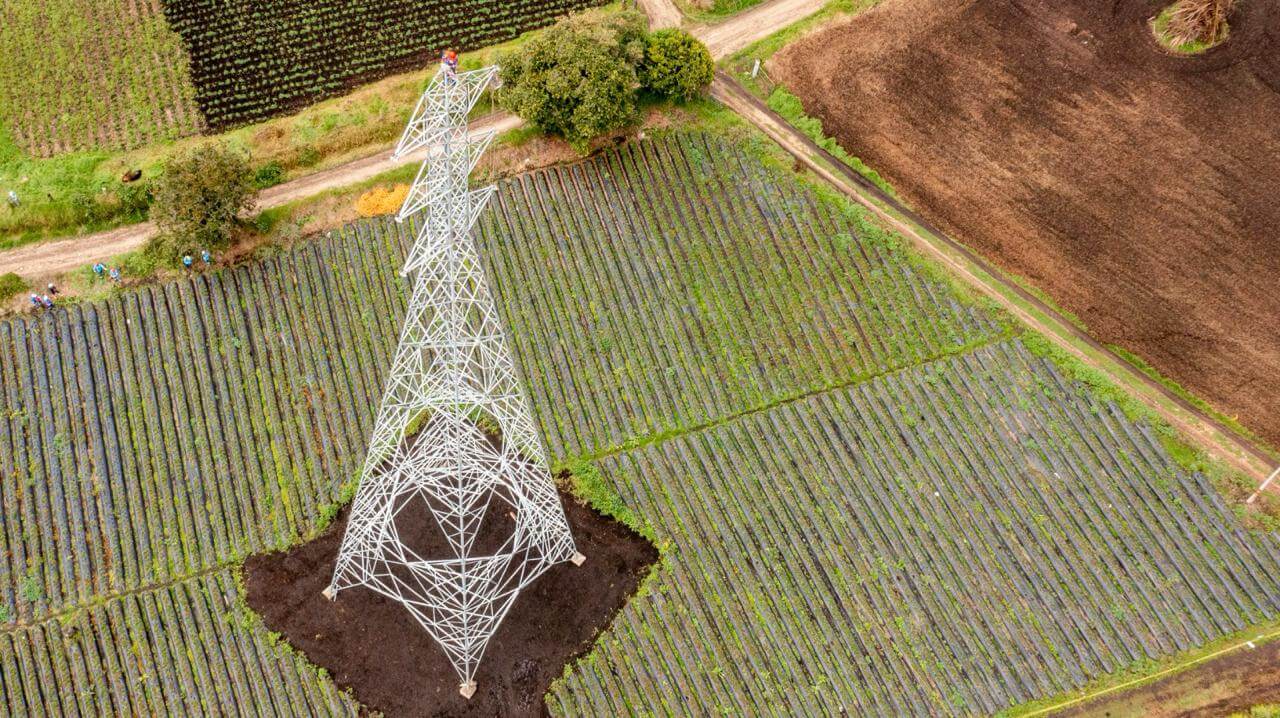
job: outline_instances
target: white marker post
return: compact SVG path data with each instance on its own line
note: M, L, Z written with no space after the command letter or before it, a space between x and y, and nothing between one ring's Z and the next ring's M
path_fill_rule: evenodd
M1265 491L1268 487L1280 474L1280 467L1277 468L1258 488L1245 502L1250 505L1254 503L1263 491Z

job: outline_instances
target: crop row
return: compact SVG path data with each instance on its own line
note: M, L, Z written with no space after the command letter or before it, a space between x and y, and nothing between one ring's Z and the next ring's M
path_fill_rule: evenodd
M637 143L569 167L531 173L504 183L481 223L478 244L521 364L552 456L592 454L637 439L707 422L800 394L929 360L995 335L1001 330L985 314L957 301L947 288L920 275L893 243L862 236L842 211L746 157L732 144L700 134L680 134L661 140Z
M661 715L932 715L985 713L1075 687L1140 659L1166 656L1280 614L1280 540L1245 532L1205 478L1177 468L1148 428L1067 382L1052 365L1008 339L955 357L819 395L600 461L603 473L627 503L673 546L662 575L648 594L630 603L593 651L547 699L554 714Z
M171 26L182 36L189 51L198 101L211 127L220 129L263 119L342 92L361 82L434 63L445 46L469 49L511 39L522 32L545 25L558 16L599 2L588 0L396 0L321 1L283 0L267 3L250 0L163 0Z
M169 28L156 0L51 0L38 3L4 3L0 8L0 27L5 27L5 41L0 44L0 121L7 125L15 142L30 154L43 157L74 150L130 148L199 131L203 124L181 39Z
M73 306L35 318L0 323L0 588L0 612L9 620L32 619L103 594L175 579L260 549L286 544L307 533L337 496L341 483L353 477L363 453L405 300L395 274L400 250L383 234L373 235L361 224L344 236L305 244L298 251L256 265L131 292L95 305Z
M357 705L294 653L274 642L242 613L231 571L219 571L170 586L112 598L55 620L0 633L0 714L11 716L186 716L209 715L244 716L355 716Z
M357 472L403 314L404 288L395 273L411 228L376 220L261 263L134 292L0 325L0 619L29 621L100 595L180 578L254 551L295 541L332 510L340 485ZM613 152L581 164L502 183L479 242L552 458L564 460L703 424L818 389L928 360L995 334L993 322L916 273L890 245L860 240L832 208L777 181L730 148L701 136L682 135ZM712 190L728 200L715 211L700 210Z

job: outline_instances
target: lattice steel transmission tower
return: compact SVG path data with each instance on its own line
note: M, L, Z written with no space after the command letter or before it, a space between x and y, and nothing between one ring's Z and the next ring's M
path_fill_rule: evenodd
M333 577L324 595L333 600L341 590L360 584L401 602L444 649L460 677L460 693L469 699L475 690L475 672L487 644L521 590L550 567L565 560L581 563L508 349L470 232L494 188L470 190L467 178L495 133L472 135L467 130L467 114L496 73L496 67L458 74L443 67L424 93L396 149L396 156L431 147L397 219L420 216L421 227L401 273L411 277L411 296ZM422 556L401 539L401 533L416 528L397 525L416 510L421 522L435 521L450 547L444 556ZM485 536L490 548L476 544L483 525L496 521L510 536L494 551L491 526ZM501 435L493 438L479 427L484 420L496 425Z

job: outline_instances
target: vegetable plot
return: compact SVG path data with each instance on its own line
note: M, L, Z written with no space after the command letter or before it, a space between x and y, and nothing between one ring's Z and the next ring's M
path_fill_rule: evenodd
M562 14L600 3L596 0L357 0L272 0L160 0L171 25L181 36L191 56L192 74L200 106L212 129L219 130L271 117L343 92L353 86L401 71L434 64L445 47L471 49L514 38L521 32L546 25Z
M310 531L322 514L331 513L342 483L355 477L381 390L385 359L393 349L405 297L395 273L400 253L393 233L376 234L358 225L345 236L308 244L291 254L255 265L128 293L101 303L0 324L0 614L6 621L35 620L99 596L179 579L259 550L291 544Z
M503 182L475 234L553 463L587 460L669 548L661 572L547 698L554 714L758 715L980 714L1063 691L1144 658L1162 657L1280 614L1280 539L1245 533L1204 476L1177 468L1150 429L1081 388L855 216L715 136L677 134ZM268 261L0 323L0 714L169 714L246 711L325 715L354 707L267 640L231 603L231 572L247 553L296 543L331 516L361 461L404 309L406 290L396 271L414 228L376 219L303 244Z
M680 135L660 141L635 143L582 164L525 175L504 184L481 221L479 243L534 404L552 457L590 455L930 359L985 341L1003 331L988 316L958 301L942 283L929 279L909 263L898 244L872 235L858 240L854 219L726 143L704 135Z
M189 71L188 60L180 38L168 27L157 0L43 0L39 2L6 2L0 5L0 27L4 28L4 41L0 43L0 118L17 146L32 156L45 157L74 150L100 149L123 150L160 140L196 133L203 125Z
M1204 477L1175 467L1148 428L1068 383L1054 366L1026 351L1017 340L1004 340L974 351L822 394L599 461L606 480L672 547L659 579L643 597L631 601L596 648L553 692L547 703L559 715L714 715L982 715L1071 688L1142 659L1166 656L1280 614L1280 537L1247 534Z
M0 636L0 713L9 716L41 715L138 716L145 715L356 716L358 706L303 659L267 637L240 604L232 571L223 570L160 588L112 598L64 616Z

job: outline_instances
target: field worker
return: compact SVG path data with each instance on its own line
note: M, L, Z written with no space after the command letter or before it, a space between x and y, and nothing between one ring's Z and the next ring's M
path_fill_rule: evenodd
M36 294L32 293L29 297L31 304L35 307L41 307L42 305L40 299Z
M43 295L40 299L40 303L43 308L47 309L51 309L54 307L54 303L52 299L47 295Z
M121 280L121 271L117 268L114 267L109 270L109 275L111 279L114 283L119 284Z
M206 249L201 249L201 259L205 265L210 265L212 257L210 252Z
M47 286L47 290L50 295L55 296L59 294L59 291L53 282L49 282Z
M459 63L458 54L454 49L448 49L443 53L441 62L446 74L448 80L451 84L455 81Z
M19 206L20 203L18 195L15 190L9 190L7 195L7 199L10 206L15 208Z
M92 268L94 273L97 278L102 278L105 273L107 268L104 263L99 262L94 264Z
M182 258L182 263L185 269L189 269L193 266L193 258L189 255L184 255Z

